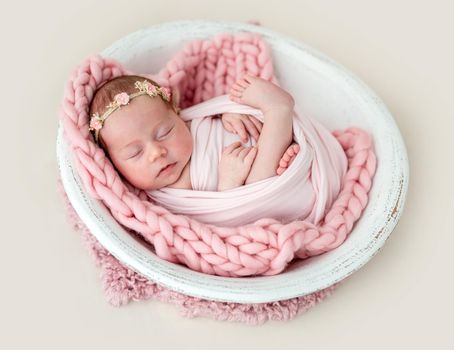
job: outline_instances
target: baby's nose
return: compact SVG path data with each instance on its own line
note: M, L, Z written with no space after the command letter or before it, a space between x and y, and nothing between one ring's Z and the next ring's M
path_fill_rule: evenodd
M155 147L154 146L151 150L149 158L151 162L155 161L158 158L164 155L166 155L167 151L166 151L165 147L159 146Z

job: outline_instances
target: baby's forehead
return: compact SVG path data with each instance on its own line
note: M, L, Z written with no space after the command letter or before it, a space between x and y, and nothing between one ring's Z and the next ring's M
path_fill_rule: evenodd
M130 102L130 104L114 111L107 119L101 131L102 137L106 139L107 143L114 147L127 141L131 138L138 137L146 132L148 133L153 130L158 130L165 126L167 122L171 121L172 119L166 105L162 106L159 102L153 101L149 96L139 96Z
M159 112L163 112L167 110L168 108L167 104L160 98L158 96L154 97L151 97L147 95L144 95L136 97L135 98L131 100L130 104L133 110L146 110L152 112L154 111Z
M159 123L163 120L166 120L170 118L169 113L169 109L163 101L152 100L154 99L147 96L139 96L130 102L130 104L125 107L121 108L114 112L114 114L121 115L119 119L119 123L129 125L131 123L140 125L150 125Z

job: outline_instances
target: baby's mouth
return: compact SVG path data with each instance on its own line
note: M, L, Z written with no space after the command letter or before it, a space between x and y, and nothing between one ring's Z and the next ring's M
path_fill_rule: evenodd
M172 170L176 164L176 162L174 163L168 164L167 166L161 169L158 175L158 176L162 174L163 173L167 173L167 172Z

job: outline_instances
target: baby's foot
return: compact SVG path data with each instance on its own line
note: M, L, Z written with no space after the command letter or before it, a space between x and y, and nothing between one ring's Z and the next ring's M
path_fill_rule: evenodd
M232 86L230 90L230 97L232 101L239 103L248 105L261 110L264 113L270 110L284 107L293 110L294 104L294 100L290 94L276 85L259 77L255 77L247 74L242 78L237 80Z
M286 151L280 161L278 169L276 171L277 175L281 175L290 165L296 156L300 149L300 146L296 143L292 143Z

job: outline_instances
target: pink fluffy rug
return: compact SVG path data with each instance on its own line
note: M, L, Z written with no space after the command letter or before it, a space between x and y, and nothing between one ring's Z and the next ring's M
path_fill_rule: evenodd
M212 301L185 295L165 288L145 278L123 265L104 248L99 243L80 219L70 203L59 177L57 187L63 202L69 223L74 230L79 232L87 249L100 270L104 292L109 303L114 306L122 306L131 301L138 301L152 299L176 305L183 316L191 318L201 316L223 321L242 322L252 325L260 325L269 320L276 320L287 321L306 311L330 295L340 282L318 292L308 295L287 300L268 303L244 304Z

